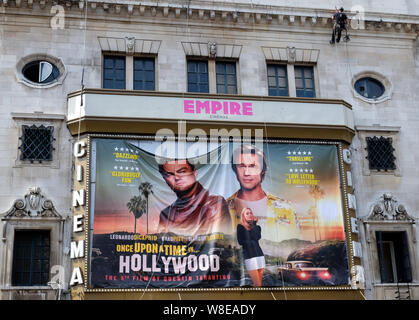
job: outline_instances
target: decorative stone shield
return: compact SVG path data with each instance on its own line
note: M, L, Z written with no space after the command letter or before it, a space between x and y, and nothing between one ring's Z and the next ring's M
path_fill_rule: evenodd
M404 205L398 203L398 201L392 194L388 193L384 193L373 205L368 216L367 220L385 221L386 220L400 221L405 220L410 221L414 221L414 219L408 215L407 211Z
M16 199L11 209L6 212L4 219L13 218L24 218L47 217L62 218L60 214L56 211L54 206L51 200L45 198L41 193L41 189L38 187L30 187L27 194L25 195L23 199Z

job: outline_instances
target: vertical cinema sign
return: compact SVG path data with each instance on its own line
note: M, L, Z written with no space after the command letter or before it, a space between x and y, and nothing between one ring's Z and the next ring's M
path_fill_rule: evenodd
M86 206L86 178L87 156L87 145L86 140L76 141L73 148L75 175L72 196L73 226L73 235L71 243L71 250L70 257L72 260L72 270L70 282L71 292L72 299L80 299L83 295L83 288L84 280L83 276L84 266L85 265L84 260L86 239L85 232Z

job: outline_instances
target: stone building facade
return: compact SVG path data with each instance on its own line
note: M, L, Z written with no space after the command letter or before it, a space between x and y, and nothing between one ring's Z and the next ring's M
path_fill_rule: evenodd
M74 216L83 210L73 205L73 190L78 190L77 167L79 160L74 158L75 142L87 141L87 134L153 134L157 128L167 124L157 123L164 110L153 110L152 120L142 121L139 113L124 111L119 105L110 111L104 107L108 98L125 103L125 96L142 96L135 88L133 74L126 72L125 90L103 91L104 56L125 56L126 70L133 69L133 57L151 57L155 64L155 95L162 98L188 96L187 57L235 61L238 99L246 97L262 101L269 98L268 63L280 63L286 66L288 98L277 101L292 106L298 103L304 104L305 116L292 112L269 127L271 137L309 139L332 139L343 141L343 162L348 196L346 225L352 265L353 290L361 293L348 296L313 290L289 291L289 298L347 298L364 297L368 299L419 299L419 246L416 240L419 199L416 195L419 170L415 162L419 156L414 144L419 132L419 115L416 102L419 98L419 1L388 2L376 1L334 1L337 7L344 6L350 19L350 41L330 45L333 9L328 1L271 1L267 0L213 1L97 1L3 0L0 9L0 135L1 164L0 209L2 216L0 251L0 299L41 299L93 297L98 298L118 293L85 292L82 285L70 290L69 282L74 266L86 268L84 259L71 259L71 241L85 239L84 234L73 233ZM14 241L17 230L50 230L50 269L56 266L51 272L48 286L12 286ZM22 156L24 128L53 128L51 159L36 162ZM22 71L32 61L46 61L57 67L59 76L51 83L30 82ZM371 142L374 137L391 144L389 154L396 157L388 171L371 168ZM300 98L295 80L298 65L312 67L314 98ZM378 80L384 92L377 98L365 97L355 90L357 81L366 78ZM215 65L208 63L209 96L217 98ZM327 111L320 104L337 104L346 110L327 123ZM251 298L283 298L280 293L265 291L248 293ZM150 293L148 297L177 298L177 293ZM403 258L395 255L395 244L406 247ZM391 280L383 279L383 268L391 270ZM196 293L181 292L184 298L197 298ZM401 276L401 269L410 269L410 276ZM82 95L85 99L83 109L77 109ZM206 292L221 298L226 293ZM408 262L399 265L397 260L407 258ZM58 278L62 284L59 291L55 283ZM382 266L388 258L392 267Z

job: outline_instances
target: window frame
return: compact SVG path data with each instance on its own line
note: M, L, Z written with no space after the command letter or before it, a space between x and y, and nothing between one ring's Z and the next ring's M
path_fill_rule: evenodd
M47 286L50 279L51 259L51 230L28 229L30 230L15 230L13 248L12 276L11 282L13 286L25 286L29 287L38 286ZM30 246L30 258L28 259L26 258L22 259L21 256L17 257L18 255L18 251L17 242L18 234L22 234L25 233L31 233L36 234L37 232L40 236L43 233L48 235L48 259L35 258L35 250L39 250L40 248L35 248L34 238L31 239ZM47 265L47 270L48 276L45 282L41 281L41 283L35 283L33 279L34 272L34 263L38 260L48 260ZM30 268L19 272L16 265L18 259L21 260L30 260L30 266L24 266ZM19 283L16 278L19 273L29 273L29 283ZM40 246L42 248L46 248L46 246ZM41 272L45 274L45 270Z
M2 273L0 276L0 285L14 289L44 289L53 290L49 285L23 286L16 286L12 284L13 264L13 253L15 237L15 231L37 230L50 232L50 270L54 265L63 265L63 225L64 219L60 218L46 219L38 219L36 220L28 218L11 218L6 221L6 224L3 230L3 236L6 240L3 246L4 257L5 259L1 261ZM51 278L51 269L50 273L49 282Z
M380 278L382 284L389 283L395 284L400 282L405 283L413 283L412 272L412 268L411 259L409 251L409 244L408 236L406 231L379 231L375 231L376 235L377 250L378 256L378 260L380 271ZM382 272L387 268L383 265L385 258L385 253L383 248L383 244L390 244L390 258L392 275L393 281L384 281L386 276L385 272ZM407 251L407 256L408 266L404 265L400 265L400 263L403 263L403 259L396 259L401 257L399 255L399 250L396 250L396 244L403 247L403 251ZM405 269L408 267L408 273L404 276L411 279L408 281L399 281L399 274L404 272L398 268ZM391 234L394 238L391 240L383 240L383 237L387 236L387 237ZM396 240L401 240L400 243L396 243L395 239ZM395 237L401 237L398 239Z
M362 173L364 176L377 175L392 175L400 177L402 176L402 171L400 161L400 146L399 135L400 127L381 126L377 125L378 126L354 126L357 133L360 152L360 159L359 159L362 164ZM395 157L394 163L396 168L395 170L386 170L388 171L381 170L369 169L369 164L367 148L367 143L366 138L375 136L379 137L382 136L386 138L392 138L392 145L394 149L393 154Z
M371 274L370 274L372 285L376 287L391 285L397 285L397 282L393 283L381 283L381 274L379 258L377 232L405 232L408 240L407 242L408 248L407 248L409 255L412 280L413 281L408 283L414 283L418 281L419 271L417 268L417 260L415 244L415 228L413 222L405 221L372 221L364 220L365 234L365 239L367 248L365 249L368 257L371 270Z
M62 272L59 276L63 295L68 289L68 279L65 275L69 272L69 268L71 261L69 253L70 243L70 239L66 237L66 225L68 218L64 218L56 209L52 200L46 197L39 187L30 187L24 195L15 199L9 210L2 214L2 239L0 266L0 299L39 299L43 300L48 299L56 299L57 295L56 286L49 283L53 276L57 276L57 272ZM48 277L48 283L41 285L24 286L18 285L16 286L12 284L14 252L14 247L16 231L45 231L49 233L50 237L50 249Z
M187 88L186 88L188 93L209 93L211 92L211 88L210 81L211 83L210 76L210 62L208 59L204 59L199 57L187 57L186 62L186 82ZM189 63L192 62L206 62L207 66L208 89L208 91L207 92L199 91L190 91L189 86Z
M217 94L221 94L236 95L240 94L239 90L238 77L239 79L238 72L237 60L223 59L216 59L215 62L215 90ZM234 65L235 71L235 82L236 92L234 93L222 92L218 92L218 88L217 77L218 76L217 71L217 63L228 63ZM227 82L225 85L226 87L227 85L227 90L228 92L228 75L226 72L225 74L227 78L227 79L225 79Z
M54 87L58 85L62 85L67 75L67 71L66 67L61 59L47 54L32 54L24 57L20 59L17 63L15 67L15 74L18 82L23 84L31 88L42 89L46 89ZM59 72L59 76L52 81L47 83L39 83L31 81L23 75L23 68L28 64L37 61L45 61L51 64L56 66Z
M102 56L102 87L103 89L118 90L126 90L127 88L127 56L122 54L112 53L104 53ZM105 77L105 61L106 57L123 57L124 59L124 88L106 88L104 87Z
M361 96L362 96L366 99L378 100L385 94L386 90L384 84L380 81L379 80L369 76L365 76L367 77L362 77L355 81L354 86L355 91ZM359 92L360 88L359 89L360 83L362 80L363 82L367 92L368 92L368 88L371 83L375 83L379 86L382 91L380 95L379 96L374 98L372 97L366 97Z
M382 193L382 195L375 200L371 199L368 203L369 209L367 214L360 218L362 226L359 230L359 238L362 243L363 257L366 270L366 287L372 295L372 299L396 299L398 292L412 295L410 288L419 281L419 265L418 254L416 249L417 243L417 232L416 227L417 221L408 213L409 209L391 193ZM406 234L406 239L405 243L407 246L406 250L409 256L412 282L406 283L382 283L377 242L377 231L382 232L402 232Z
M13 168L19 168L28 166L45 167L56 169L60 169L60 147L62 131L61 128L65 119L64 115L55 114L33 113L13 113L12 111L11 116L15 123L16 131L15 131L16 151L16 156ZM46 127L50 126L54 127L53 134L54 142L53 140L52 160L39 162L40 161L20 160L21 152L19 148L21 142L19 138L23 136L23 125L31 126L34 125L38 126L42 125Z
M386 101L392 99L393 89L393 85L391 81L386 76L375 71L366 70L359 73L353 76L353 78L349 80L349 84L351 87L353 96L358 99L369 104L378 104ZM383 85L385 90L383 95L375 99L371 98L367 98L359 94L355 88L355 83L362 78L370 78L374 79L378 81Z
M235 58L218 58L212 59L205 56L195 56L185 55L185 78L186 92L188 92L188 61L198 60L199 61L208 61L208 69L209 93L201 93L203 94L207 94L230 95L241 95L241 86L240 71L240 67L239 60ZM237 92L235 94L223 93L217 93L216 68L216 62L227 62L235 64L236 76L236 88ZM201 94L198 92L190 92L192 93Z
M22 69L22 73L26 80L30 82L42 85L44 85L52 83L57 80L60 76L60 72L58 67L54 64L48 61L44 60L34 60L24 65ZM28 78L25 74L28 69L36 65L38 65L38 77L40 72L39 68L43 63L47 63L51 65L52 69L52 71L53 79L47 82L45 82L47 79L51 77L51 75L46 79L41 82L39 81L34 81ZM56 75L55 77L55 73L59 73Z
M318 84L319 82L317 64L312 62L307 63L301 62L296 62L280 59L282 60L277 60L265 59L266 75L266 94L269 96L268 70L268 65L272 65L277 64L286 66L287 73L288 87L288 96L286 97L291 97L296 98L297 96L296 82L295 73L295 67L301 67L299 66L308 67L313 67L313 80L314 82L313 87L313 91L315 96L313 98L297 97L304 99L316 99L320 97L320 86L315 84Z
M289 70L289 68L287 63L283 62L266 61L267 75L268 95L268 96L285 97L290 97L290 80L288 68ZM269 78L269 74L268 70L269 66L281 66L285 68L285 73L286 85L287 95L271 95L270 93ZM275 71L276 75L275 78L278 85L278 81L279 77L277 77L277 68ZM278 90L278 87L275 89Z
M19 138L19 139L21 143L19 147L18 148L20 151L20 160L23 161L28 161L31 163L37 162L41 163L45 161L49 162L53 161L53 151L55 150L54 146L54 142L57 138L54 138L54 126L45 126L42 124L39 125L33 124L31 126L27 125L22 125L22 134ZM25 134L27 130L45 130L49 131L50 136L49 139L49 158L45 159L24 157L26 152L23 150L27 143L29 142L25 141L29 138L25 136Z
M394 171L397 169L395 161L396 159L394 153L395 149L393 145L393 141L392 137L385 137L381 135L382 136L375 136L371 137L369 136L365 138L366 140L367 149L366 149L368 164L369 162L369 169L372 170L379 172L383 171L387 172L390 171ZM382 166L380 168L378 165L374 165L373 159L371 158L376 158L372 152L370 153L371 146L370 146L369 142L370 140L374 140L374 138L378 138L378 140L380 140L384 139L385 143L389 143L391 145L387 146L392 148L391 155L387 155L390 157L390 156L394 158L395 159L390 160L394 167L392 168L386 168Z
M313 99L317 98L317 91L315 66L312 64L294 64L294 72L295 92L295 96L298 98L308 98ZM298 96L298 91L302 89L297 89L297 85L296 80L297 80L296 73L296 68L300 68L304 71L307 68L311 68L313 87L311 90L313 92L313 96L312 97L302 96ZM303 91L305 92L309 90L306 90L306 89L304 73L305 72L302 72L303 77L302 79L304 87Z
M107 89L110 90L121 90L144 91L155 91L155 92L159 90L158 78L158 54L135 54L129 55L124 53L109 51L102 51L101 77L101 88L104 89L103 85L104 71L104 56L118 56L125 57L125 89ZM134 89L134 58L139 58L154 59L154 90L146 90Z
M156 91L156 60L154 56L133 56L133 66L132 70L133 78L133 87L132 89L136 91ZM136 83L135 76L135 60L137 59L141 59L151 61L153 62L153 89L136 89L135 86L135 81ZM143 81L146 82L148 81Z

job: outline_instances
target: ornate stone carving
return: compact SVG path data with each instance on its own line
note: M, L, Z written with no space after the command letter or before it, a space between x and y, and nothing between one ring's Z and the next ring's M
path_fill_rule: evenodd
M40 188L38 187L33 187L29 188L29 193L28 200L30 207L32 210L36 210L36 208L38 208L40 200Z
M209 57L213 59L216 57L217 49L217 44L214 42L210 42L208 45L209 51L208 49L209 55Z
M413 221L414 219L408 215L407 211L404 205L398 203L398 201L391 193L386 193L381 196L377 202L373 204L372 208L368 216L367 220L384 221Z
M294 47L287 47L287 52L288 62L291 63L295 63L296 59L296 48Z
M135 37L125 37L126 49L126 53L129 54L134 54L135 48Z
M7 211L4 218L23 218L42 217L46 217L61 218L60 214L56 211L54 206L51 200L45 198L41 193L41 189L38 187L30 187L27 194L24 197L24 199L17 199L14 203L11 209Z

